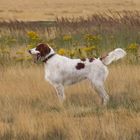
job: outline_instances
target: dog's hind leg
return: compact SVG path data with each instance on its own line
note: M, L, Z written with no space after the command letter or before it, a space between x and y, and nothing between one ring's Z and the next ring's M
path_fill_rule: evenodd
M102 82L92 81L91 82L94 88L99 95L102 99L103 106L104 105L106 105L109 100L109 97L104 87L104 84Z
M60 84L56 85L55 84L55 89L57 93L59 100L62 101L65 99L64 86Z
M101 98L102 100L103 105L106 105L109 100L109 97L104 87L104 82L108 74L108 70L107 69L103 69L106 71L99 71L95 74L94 75L90 75L89 80L90 80L92 85Z

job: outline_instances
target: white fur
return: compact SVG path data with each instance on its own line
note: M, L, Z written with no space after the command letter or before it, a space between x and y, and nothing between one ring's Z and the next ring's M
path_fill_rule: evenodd
M126 53L123 49L119 48L116 49L108 54L105 58L105 59L102 60L102 61L105 65L109 65L111 62L116 61L121 58L123 58L126 54Z
M35 49L37 48L34 48L30 50L32 55L37 55L35 54L41 53Z
M93 62L89 62L89 59L86 59L86 61L82 61L79 59L71 59L57 54L52 57L44 64L45 72L45 78L48 82L52 84L56 90L58 96L60 100L64 100L65 98L64 90L64 86L70 85L78 82L85 79L88 79L99 95L102 99L104 105L106 105L106 104L109 99L109 97L104 87L104 82L106 79L108 74L108 70L106 66L107 65L111 63L112 61L117 60L121 58L126 55L125 51L119 48L118 48L108 54L109 55L102 60L102 61L98 58L99 59L94 59ZM85 67L83 69L77 70L76 67L77 63L84 63L85 65ZM54 53L54 51L51 47L51 51L50 54ZM35 51L33 48L33 52Z

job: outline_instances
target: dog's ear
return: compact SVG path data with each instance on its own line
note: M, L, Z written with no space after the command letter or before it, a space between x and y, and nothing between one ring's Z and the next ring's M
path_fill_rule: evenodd
M36 51L37 49L40 53L40 56L43 57L44 57L49 54L51 50L49 46L46 44L40 44L36 47Z

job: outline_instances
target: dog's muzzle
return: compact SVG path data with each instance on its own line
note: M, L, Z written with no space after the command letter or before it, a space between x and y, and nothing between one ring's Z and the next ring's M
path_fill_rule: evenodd
M39 62L39 60L41 57L40 53L34 54L33 55L31 50L28 50L29 54L31 54L33 57L35 64L38 60Z

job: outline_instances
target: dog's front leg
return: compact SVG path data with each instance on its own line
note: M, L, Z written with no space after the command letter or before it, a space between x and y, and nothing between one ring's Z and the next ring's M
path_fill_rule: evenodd
M55 85L55 87L58 97L61 102L64 101L65 97L64 88L64 86L60 84L59 85Z

